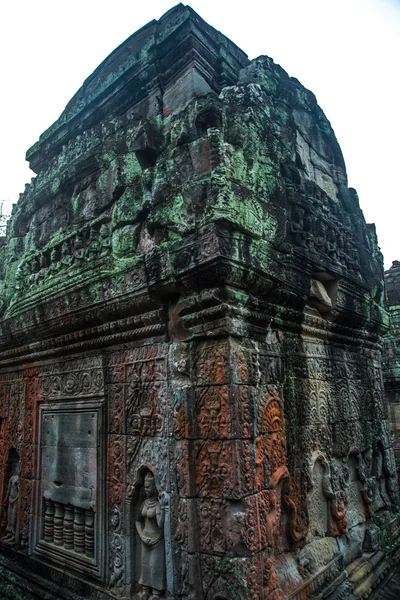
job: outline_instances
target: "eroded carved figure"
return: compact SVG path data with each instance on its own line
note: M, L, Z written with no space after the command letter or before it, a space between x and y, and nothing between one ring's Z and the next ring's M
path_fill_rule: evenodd
M10 543L14 543L15 541L17 520L17 516L19 493L19 476L15 474L11 476L8 486L6 501L7 501L7 516L6 533L2 539Z
M136 523L136 529L141 541L141 574L139 582L141 586L141 590L135 597L136 600L152 600L161 596L166 588L165 552L164 543L164 525L166 505L166 499L164 494L158 494L153 473L148 472L144 479L144 491L146 498L140 507Z

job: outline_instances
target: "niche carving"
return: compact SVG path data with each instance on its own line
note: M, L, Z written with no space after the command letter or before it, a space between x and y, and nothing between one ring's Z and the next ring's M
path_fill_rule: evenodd
M17 529L18 505L19 495L19 474L20 460L19 455L15 448L10 448L7 461L4 485L5 493L3 504L2 529L3 532L2 541L6 542L13 545L16 541Z
M168 508L166 494L158 490L154 473L150 467L142 467L138 473L137 481L134 487L132 500L133 508L133 514L132 525L135 529L133 537L135 541L135 546L133 554L135 562L133 572L136 591L139 587L134 600L154 600L164 596L167 587L166 576L165 544L164 535L165 513Z

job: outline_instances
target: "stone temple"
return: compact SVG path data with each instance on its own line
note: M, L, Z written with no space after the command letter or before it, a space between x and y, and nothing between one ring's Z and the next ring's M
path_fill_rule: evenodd
M182 3L131 36L107 58L85 82L58 119L26 154L36 176L17 202L1 245L0 391L0 598L63 600L154 599L185 600L279 600L383 598L380 591L393 570L399 551L398 489L384 393L381 362L382 336L387 330L382 262L373 226L366 225L355 190L348 188L344 161L331 126L312 94L266 56L250 61L241 50Z
M390 426L394 441L394 448L398 474L398 478L400 481L400 261L394 261L391 268L385 272L385 281L386 285L388 309L390 320L390 326L389 333L385 336L383 358L383 371L385 390L385 394L389 407L389 414Z

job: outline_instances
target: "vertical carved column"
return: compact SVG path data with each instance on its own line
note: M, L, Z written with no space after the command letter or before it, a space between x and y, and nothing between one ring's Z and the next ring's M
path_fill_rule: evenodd
M63 526L64 541L64 545L66 549L74 549L74 507L71 505L66 505L65 508Z
M124 475L126 471L125 446L125 440L123 435L108 435L108 468L110 489L109 496L112 507L110 514L110 539L109 553L111 569L110 580L110 588L120 595L123 589L125 574L125 549L121 531L124 517L122 503L126 493L126 485L124 479Z
M74 521L73 525L74 535L74 548L75 552L80 553L85 553L85 514L83 508L74 507Z
M63 530L64 510L64 506L58 502L54 502L55 511L54 514L54 545L62 546L64 541L63 536Z
M53 501L49 499L45 499L45 504L44 529L44 539L46 542L53 543L54 539L54 517L55 509Z
M92 509L87 509L89 510L85 510L85 554L90 557L94 557L94 514Z

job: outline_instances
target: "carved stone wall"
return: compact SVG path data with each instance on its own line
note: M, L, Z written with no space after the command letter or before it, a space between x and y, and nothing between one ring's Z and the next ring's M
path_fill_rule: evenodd
M390 426L391 433L393 437L395 454L398 474L400 469L400 352L398 348L400 336L399 332L400 302L400 262L394 261L391 268L385 272L385 280L387 296L387 306L390 318L390 330L384 341L384 351L383 372L385 388L385 394L388 405Z
M72 99L59 119L27 153L36 177L21 196L11 218L1 256L0 405L0 490L3 534L0 543L0 568L7 567L40 597L106 599L160 597L185 600L275 600L305 598L331 590L329 598L366 597L386 575L398 542L398 494L381 370L381 337L389 326L383 303L383 269L374 228L366 225L355 191L348 188L343 158L332 128L311 93L266 56L250 62L242 51L181 4L131 37L104 61Z

